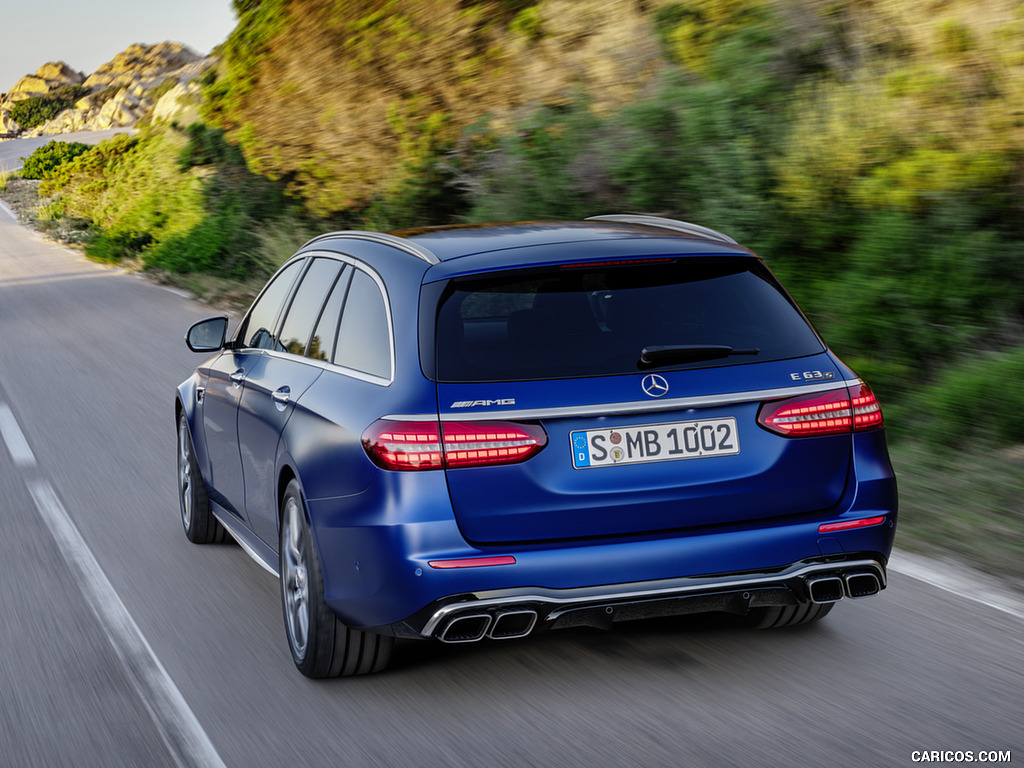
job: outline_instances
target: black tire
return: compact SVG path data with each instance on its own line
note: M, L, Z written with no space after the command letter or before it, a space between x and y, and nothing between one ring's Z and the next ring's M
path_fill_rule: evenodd
M279 546L279 563L282 604L287 638L295 665L303 675L316 679L372 673L384 670L390 659L395 638L348 628L329 608L325 602L321 568L309 525L300 487L293 479L287 486L282 502L282 516Z
M806 603L793 606L773 606L754 609L748 614L747 619L751 628L762 629L776 629L807 624L821 620L832 610L834 603Z
M178 494L181 518L186 536L192 543L201 544L223 543L227 537L227 532L211 511L205 483L199 470L187 419L184 413L179 415L177 463L178 469Z

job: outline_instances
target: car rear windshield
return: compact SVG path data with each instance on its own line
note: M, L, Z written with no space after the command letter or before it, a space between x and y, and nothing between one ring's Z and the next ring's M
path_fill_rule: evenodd
M681 257L616 263L608 262L494 273L451 279L441 291L436 318L436 379L445 382L477 382L568 378L738 364L794 358L822 352L821 341L764 265L753 257Z

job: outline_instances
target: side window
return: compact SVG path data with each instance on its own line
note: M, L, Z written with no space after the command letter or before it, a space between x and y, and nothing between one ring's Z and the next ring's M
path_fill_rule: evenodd
M244 325L238 336L244 348L255 348L272 349L277 348L275 332L278 316L291 288L305 260L298 260L277 275L267 287L251 308Z
M341 270L342 264L332 259L316 258L305 273L292 301L280 333L280 348L292 354L303 355L326 298Z
M334 350L340 321L341 309L346 297L351 276L355 269L348 267L337 281L324 307L310 343L308 355L318 360L329 361L333 358Z
M354 270L343 313L334 361L338 365L385 378L389 378L391 374L391 336L384 297L375 281L363 271Z

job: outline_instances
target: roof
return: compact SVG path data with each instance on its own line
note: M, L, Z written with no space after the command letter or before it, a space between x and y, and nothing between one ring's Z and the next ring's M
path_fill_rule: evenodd
M733 240L710 229L705 232L719 236L713 239L707 235L698 234L698 228L688 231L652 224L593 219L583 221L540 221L457 225L399 230L388 233L427 249L442 261L506 249L546 245L560 245L622 239L669 239L675 243L674 247L686 252L692 248L704 251L709 241L735 244ZM660 222L672 221L651 217L635 217Z
M346 231L323 234L305 245L335 239L352 239L372 241L402 250L430 265L431 280L468 272L544 264L569 259L617 258L622 256L713 254L751 255L749 251L721 232L680 221L639 215L612 215L592 218L584 221L538 221L455 225L406 229L384 233L356 231Z

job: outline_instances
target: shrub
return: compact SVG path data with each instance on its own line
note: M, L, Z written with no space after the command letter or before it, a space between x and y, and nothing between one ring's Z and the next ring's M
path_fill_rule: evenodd
M32 97L17 102L9 110L10 116L24 130L30 130L51 120L63 111L74 105L75 102L90 92L90 89L76 85L67 85L55 88L46 95Z
M48 122L58 115L65 107L42 96L37 96L19 101L10 108L9 113L11 118L24 130L30 130Z
M937 447L960 447L966 439L992 444L1024 443L1024 388L1018 384L1024 379L1024 345L1008 352L966 359L943 373L935 382L909 401L905 410L907 415L913 414L915 425L928 443Z
M37 180L41 180L52 175L59 167L90 150L90 146L79 142L50 141L49 143L35 150L29 157L24 159L24 163L21 173L23 178Z

